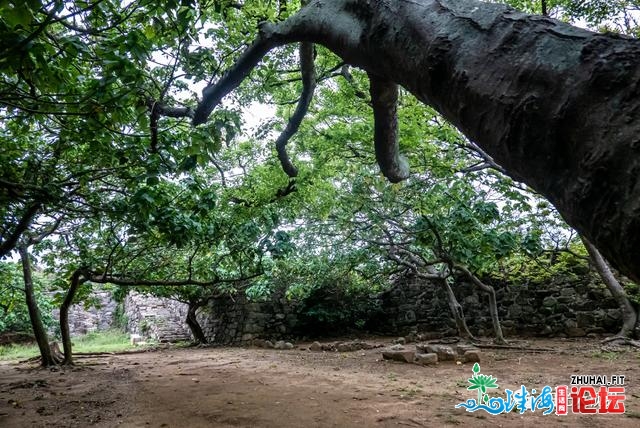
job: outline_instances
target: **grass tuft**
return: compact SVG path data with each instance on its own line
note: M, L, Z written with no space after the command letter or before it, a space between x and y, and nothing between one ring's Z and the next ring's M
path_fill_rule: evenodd
M101 332L93 332L80 336L72 337L73 353L100 352L119 352L139 348L139 346L131 345L129 335L118 330L110 330ZM39 355L39 351L36 344L9 344L11 345L0 346L0 361L28 359Z

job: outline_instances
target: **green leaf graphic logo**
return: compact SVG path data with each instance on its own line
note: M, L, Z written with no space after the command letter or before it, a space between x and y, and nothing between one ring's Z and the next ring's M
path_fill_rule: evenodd
M498 379L490 375L480 374L480 367L478 363L475 363L473 367L473 375L468 380L471 385L466 389L471 390L478 390L478 397L477 404L487 403L489 397L486 393L487 389L493 389L498 388L497 380Z

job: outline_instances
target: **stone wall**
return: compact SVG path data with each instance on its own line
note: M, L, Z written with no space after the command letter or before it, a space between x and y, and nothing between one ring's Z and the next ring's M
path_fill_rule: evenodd
M287 300L283 293L276 293L266 302L251 302L244 293L239 293L233 296L226 296L214 300L205 308L199 312L198 317L206 337L213 343L226 344L246 344L257 338L278 340L291 337L291 332L295 329L298 319L296 313L297 305Z
M173 300L145 295L133 292L128 294L125 300L124 305L125 314L127 318L127 331L132 334L138 334L143 337L155 340L159 342L173 342L191 340L191 333L185 321L187 313L187 305Z
M589 334L615 333L621 327L621 313L609 291L594 276L586 276L573 280L553 281L542 284L494 284L504 333L507 337L515 335L580 337ZM289 302L281 291L264 302L252 302L242 293L215 299L197 314L205 334L212 343L225 344L246 344L257 338L274 340L289 339L303 336L299 302ZM451 316L444 288L415 277L407 277L398 282L395 287L379 296L380 312L366 323L365 328L372 332L393 335L404 335L414 332L443 335L456 334L455 324ZM124 303L128 332L164 342L192 339L185 321L187 306L177 302L130 292ZM454 291L464 310L468 326L474 335L493 336L487 296L471 284L463 282L454 286ZM70 320L72 335L107 329L113 325L116 305L107 292L97 292L96 296L100 302L100 308L85 310L76 305L71 308Z
M126 332L133 334L138 334L147 339L151 339L161 342L173 342L192 339L191 333L185 322L187 311L187 305L168 299L154 297L133 292L128 294L120 309L126 321ZM82 305L71 305L69 312L69 324L71 336L76 336L96 331L103 331L117 326L116 316L119 304L112 297L111 293L107 291L95 291L91 297L96 300L97 305L87 308ZM59 318L59 310L54 310L53 316L57 319Z
M95 299L96 305L85 309L83 305L72 305L69 309L69 326L71 335L75 336L90 333L90 332L107 330L113 326L117 307L117 303L113 300L110 292L104 291L95 291L92 297ZM59 319L59 310L55 309L53 312L54 319Z
M553 281L543 284L495 285L499 314L505 335L556 336L580 337L592 333L615 333L621 326L621 314L613 297L603 284L588 276L570 281ZM443 288L418 278L406 278L396 287L382 296L382 312L376 320L372 320L370 326L380 332L392 334L406 334L412 331L440 332L444 334L455 334L456 330L447 301L446 292ZM488 307L488 296L469 283L464 282L453 287L456 297L463 307L468 325L473 334L481 336L492 336L492 327Z
M553 281L542 284L495 284L500 317L505 336L520 335L531 336L580 337L589 334L616 333L621 325L621 315L615 301L604 285L590 275L570 281ZM297 303L290 303L281 295L267 303L251 303L242 294L232 298L217 299L200 315L206 336L214 343L229 344L239 344L248 343L255 338L279 340L304 335L298 328ZM445 289L415 276L402 279L392 290L379 295L381 311L373 318L368 321L365 328L371 332L392 335L404 335L414 332L441 335L455 335L457 331L449 309ZM470 283L463 282L454 286L454 291L464 310L468 326L475 336L493 336L487 296Z

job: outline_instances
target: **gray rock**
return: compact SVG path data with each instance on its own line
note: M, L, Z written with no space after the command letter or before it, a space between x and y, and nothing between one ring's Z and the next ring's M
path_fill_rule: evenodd
M517 317L521 315L523 311L521 306L517 304L513 304L508 308L508 312L511 317Z
M310 351L319 352L323 350L323 348L321 344L320 343L316 341L311 344L309 348Z
M456 357L456 353L454 351L450 346L439 344L420 344L416 346L418 353L429 354L437 354L439 361L455 361Z
M612 319L616 320L620 320L622 317L621 311L618 309L610 309L608 310L607 311L607 316Z
M433 353L428 353L424 354L417 354L415 355L415 359L418 364L425 365L433 365L437 364L438 360L438 358L437 354Z
M582 337L586 336L586 332L583 328L575 327L570 327L566 329L566 333L568 337Z
M336 344L336 350L339 352L352 352L357 350L360 349L358 345L357 344L352 342L347 342L349 343L340 343Z
M439 361L455 361L456 357L456 355L452 348L450 346L440 345L439 345L436 352Z
M336 346L333 344L327 343L329 344L322 344L322 351L333 352L337 351L336 350Z
M130 337L130 344L132 345L136 345L144 341L143 337L141 335L137 334L131 334Z
M481 351L479 350L473 349L475 350L467 350L463 355L463 362L468 363L474 362L473 363L477 362L479 363L481 359Z
M426 354L431 353L436 353L436 345L428 344L416 344L416 349L418 353Z
M575 320L569 319L565 319L564 324L564 325L567 330L578 327L577 326L577 324Z
M478 349L473 346L474 345L462 344L458 344L455 348L456 353L461 356L465 354L465 352L470 351L468 350L473 350Z
M410 311L406 311L404 316L405 320L405 322L411 323L416 321L416 319L417 319L414 311L412 310L408 310Z
M549 325L545 325L543 329L540 334L544 336L547 336L552 334L553 333L553 329Z
M383 350L382 355L385 360L390 360L403 362L408 363L413 363L415 358L415 352L406 350L389 350L384 352Z
M395 344L405 345L407 341L406 340L404 337L401 337L396 339L392 342Z
M256 347L264 348L268 347L266 345L266 340L257 338L259 339L253 339L252 341L252 345Z
M401 351L405 349L403 345L399 344L396 344L390 347L391 352L392 351Z

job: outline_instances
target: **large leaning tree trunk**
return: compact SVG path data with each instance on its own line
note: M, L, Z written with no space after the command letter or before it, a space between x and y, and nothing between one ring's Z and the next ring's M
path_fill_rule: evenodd
M189 301L188 306L188 310L186 320L185 320L194 338L194 342L198 344L207 344L208 341L197 318L197 310L206 303L199 300Z
M292 17L278 24L261 24L257 39L218 82L204 90L203 98L193 117L195 124L202 123L225 95L237 87L267 52L277 46L297 42L320 43L344 59L346 63L364 69L370 76L375 125L376 153L383 173L394 182L407 177L406 161L398 154L396 106L397 85L401 85L423 102L432 106L498 162L510 176L527 184L550 200L569 224L594 243L614 266L635 281L640 281L640 173L640 41L610 34L599 34L576 28L546 17L525 15L506 6L471 0L313 0Z

